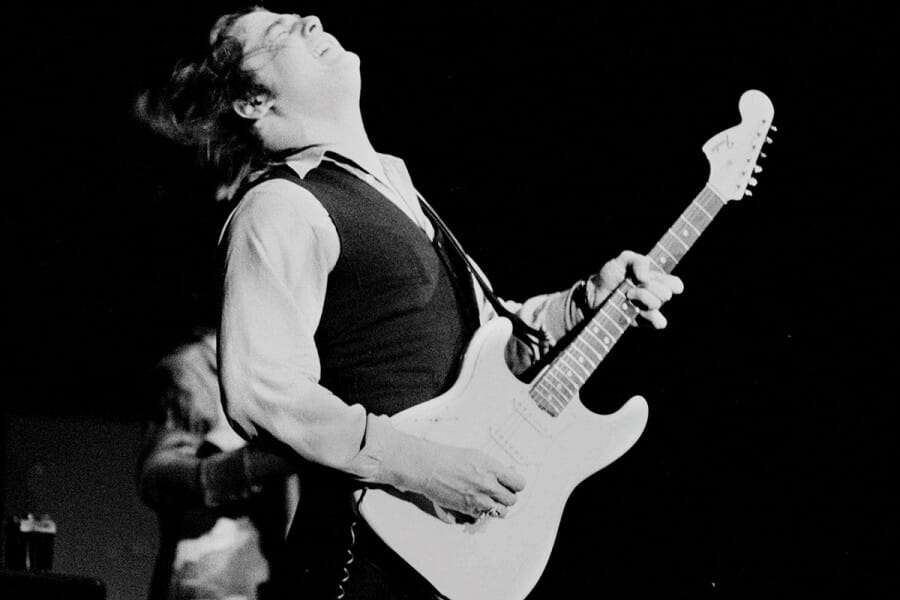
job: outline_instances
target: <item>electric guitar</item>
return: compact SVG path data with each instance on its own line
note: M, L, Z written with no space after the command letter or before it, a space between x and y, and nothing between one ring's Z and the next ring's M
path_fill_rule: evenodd
M503 354L512 329L509 319L496 318L483 325L474 336L463 359L460 376L452 388L440 396L396 414L391 420L398 429L439 443L479 449L513 467L526 478L527 486L503 519L482 518L472 523L450 524L437 518L433 503L423 496L376 488L365 490L359 502L360 513L374 532L438 590L452 600L522 600L535 586L549 559L566 501L577 484L623 455L638 439L647 422L648 406L643 397L634 396L612 415L591 413L579 400L578 391L639 314L637 308L625 297L632 284L627 281L620 285L587 323L531 382L525 384L509 372ZM753 89L739 98L740 123L711 138L702 148L711 166L707 184L648 254L659 270L670 273L727 202L751 194L763 145L768 142L775 108L766 95Z

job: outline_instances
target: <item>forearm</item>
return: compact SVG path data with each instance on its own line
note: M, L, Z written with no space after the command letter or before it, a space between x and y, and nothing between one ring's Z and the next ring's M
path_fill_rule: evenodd
M581 320L582 315L574 299L581 282L575 284L568 289L552 293L535 296L528 299L521 303L505 301L506 306L531 327L544 331L547 335L551 344L557 341L577 324Z
M350 472L350 462L360 450L366 430L366 413L361 405L349 406L325 388L302 376L290 383L279 383L270 378L265 383L250 376L236 376L228 369L223 369L223 387L227 398L236 400L226 402L227 411L232 422L241 435L267 449L282 452L286 449L303 460ZM275 441L275 447L264 446Z
M288 451L303 459L346 471L350 461L359 451L365 430L365 410L360 406L349 406L318 383L321 371L315 336L323 308L328 277L339 256L339 241L331 219L312 195L288 182L284 188L270 182L259 187L255 195L248 197L232 220L224 240L227 247L219 344L220 371L225 409L237 432L247 439L277 446L279 451Z
M142 461L139 468L138 485L141 498L149 506L157 510L170 508L200 506L204 502L199 476L200 459L195 456L199 443L195 436L182 432L165 432Z
M212 508L240 502L259 492L276 476L290 472L291 465L280 457L245 446L238 449L226 452L220 452L204 457L186 453L184 448L159 448L152 452L143 463L140 472L140 490L142 499L150 506L157 509L204 507Z
M425 485L425 479L429 471L428 464L433 458L434 453L440 452L440 446L417 437L396 430L387 416L369 414L366 421L365 444L348 464L348 472L364 483L389 485L401 490L413 490L420 491Z

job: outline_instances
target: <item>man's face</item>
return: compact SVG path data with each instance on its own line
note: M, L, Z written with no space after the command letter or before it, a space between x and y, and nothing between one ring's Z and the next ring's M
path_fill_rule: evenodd
M260 82L271 90L283 110L298 110L306 114L329 113L350 103L357 106L359 99L359 59L357 55L344 49L334 36L325 32L318 17L271 13L263 10L250 13L241 17L232 27L232 34L242 41L245 55L244 68L253 71Z

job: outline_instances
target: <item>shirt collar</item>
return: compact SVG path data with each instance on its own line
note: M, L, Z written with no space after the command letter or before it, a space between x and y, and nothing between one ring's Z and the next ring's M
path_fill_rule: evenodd
M308 173L319 166L323 160L329 160L325 153L336 154L340 156L345 156L323 145L318 145L302 149L291 155L285 158L285 164L293 170L302 179L306 177ZM383 167L391 167L402 172L406 171L405 164L401 159L391 155L379 153L377 155Z
M305 178L310 171L318 167L324 158L325 153L329 150L326 146L312 146L301 150L291 155L285 159L285 164L295 171L300 178Z

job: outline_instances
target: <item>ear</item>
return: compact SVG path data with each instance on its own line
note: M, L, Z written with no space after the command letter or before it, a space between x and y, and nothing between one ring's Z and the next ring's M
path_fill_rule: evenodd
M260 118L268 112L274 102L268 95L262 94L258 94L249 98L236 100L233 103L233 108L238 115L244 118L255 120Z

